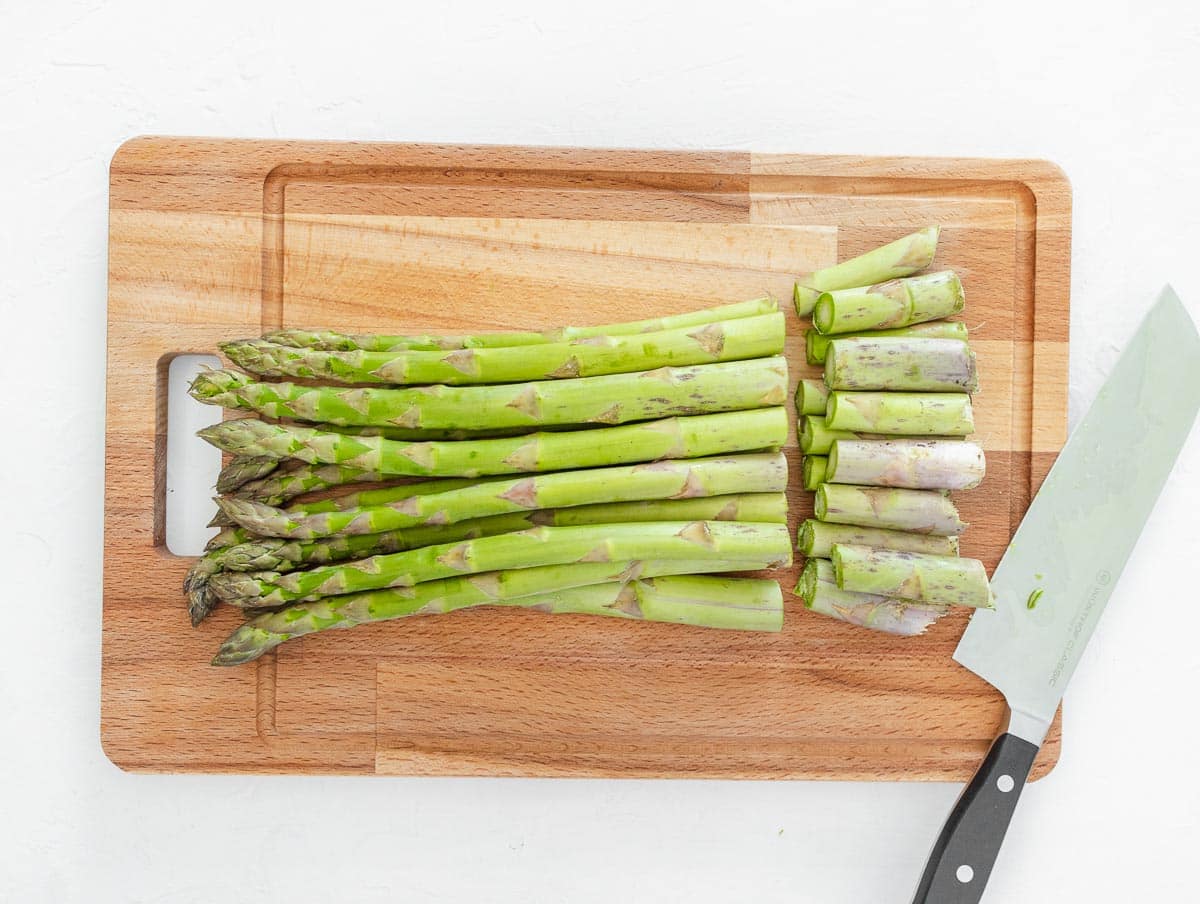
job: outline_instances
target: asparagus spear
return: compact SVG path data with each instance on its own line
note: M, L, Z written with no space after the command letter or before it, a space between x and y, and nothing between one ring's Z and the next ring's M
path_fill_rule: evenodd
M386 482L389 478L376 470L336 464L310 464L291 459L283 459L279 470L261 479L247 483L237 490L236 495L276 506L302 495L360 483Z
M257 480L275 471L280 465L278 458L258 456L236 456L219 472L215 487L219 493L231 493L249 482Z
M611 503L503 514L466 520L448 525L435 525L392 530L372 534L350 535L302 541L273 537L252 538L209 554L223 571L291 571L301 567L389 553L431 545L519 531L541 526L571 526L588 524L701 520L739 521L785 524L787 511L786 495L778 493L751 493L688 499Z
M960 280L954 272L948 270L902 279L892 280L863 288L848 289L820 294L812 313L814 329L825 335L902 327L943 318L960 312L966 303Z
M805 454L802 465L802 483L805 490L814 491L825 481L825 475L827 467L827 458L824 456Z
M702 561L591 563L520 569L427 582L413 587L331 597L256 616L241 626L223 643L212 664L226 666L250 662L287 640L325 630L420 615L445 613L482 605L504 605L550 612L583 613L737 629L779 631L782 626L782 600L777 583L765 580L689 578L678 582L664 576L678 573L677 569L708 571L731 563Z
M988 578L983 563L976 559L935 555L851 545L834 544L831 555L837 585L840 589L945 605L960 605L979 608L991 608L993 604Z
M348 465L385 476L474 476L507 474L714 455L783 445L787 432L787 414L782 407L653 421L585 431L530 434L522 437L454 442L401 443L376 437L353 437L312 429L268 424L256 419L231 420L200 430L199 435L220 449L236 453L298 458L307 461Z
M739 522L695 521L544 527L371 557L346 565L330 565L282 575L274 572L223 573L212 576L208 586L224 601L243 608L273 606L331 595L396 586L405 586L456 575L577 562L615 562L637 558L697 560L707 556L724 561L776 559L790 563L791 546L786 525Z
M438 492L405 497L403 487L357 494L363 505L342 509L329 504L308 506L301 510L283 510L247 500L231 498L218 499L218 504L236 523L260 536L312 539L337 535L371 533L423 525L442 525L469 519L505 513L603 503L718 496L742 492L769 492L785 490L787 479L786 461L782 453L762 454L670 461L579 471L561 471L534 476L476 482Z
M270 376L291 376L345 383L384 384L477 384L572 378L779 355L784 347L784 314L776 313L632 336L599 336L562 342L514 347L460 349L453 351L340 352L290 348L256 340L222 343L221 350L245 370Z
M912 533L904 531L839 524L812 519L808 519L800 524L797 535L797 547L799 552L808 557L826 559L830 556L833 545L840 543L941 555L959 555L959 537Z
M959 441L891 440L880 441L834 440L829 452L825 480L831 483L924 489L966 490L976 487L984 479L986 467L983 449L974 442Z
M829 348L825 363L824 382L829 388L837 390L874 390L974 392L978 387L976 357L967 344L955 339L889 337L879 338L860 338L834 339Z
M765 297L681 314L645 320L585 327L569 326L545 332L506 332L466 336L429 336L355 335L322 330L285 329L266 334L263 338L273 343L292 347L337 350L393 351L398 350L450 350L461 348L503 347L542 344L599 336L630 335L702 325L709 323L771 313L779 309L775 298Z
M216 604L217 600L208 587L209 578L223 568L219 560L214 559L218 551L257 539L258 535L241 527L225 529L208 541L205 555L194 562L184 579L184 591L192 624L196 626L205 618ZM338 510L341 505L369 502L380 503L388 500L405 499L422 495L444 492L475 483L471 480L455 478L420 482L378 491L370 491L351 495L340 500L326 500L295 506L289 511L297 517L321 512Z
M956 321L937 320L894 329L858 331L826 336L813 329L805 330L806 361L811 365L821 365L825 363L829 344L835 339L868 337L867 338L899 337L958 339L965 342L968 338L968 329L964 323Z
M949 611L947 606L894 599L884 596L842 590L835 584L833 564L825 559L812 558L806 563L794 592L804 600L807 609L855 625L895 635L910 636L923 634L932 623Z
M826 426L833 431L867 432L877 434L923 436L965 436L975 431L970 396L964 393L941 392L935 393L897 392L853 392L831 391L826 416Z
M292 418L342 426L398 427L408 430L447 430L489 428L527 428L547 425L612 424L682 415L705 414L779 405L784 401L787 385L786 358L774 357L705 365L531 383L457 387L431 386L411 389L347 388L259 382L234 371L208 371L196 376L189 393L200 402L253 411L272 418Z
M861 286L866 286L894 278L908 276L928 267L934 258L940 228L935 226L926 228L839 264L799 277L794 288L794 303L797 315L808 316L821 293Z
M827 405L829 390L823 380L802 379L797 386L795 397L795 404L798 415L824 415Z
M834 523L947 536L960 535L968 525L962 522L952 501L944 493L928 490L853 486L825 483L818 488L814 502L814 511L817 519Z

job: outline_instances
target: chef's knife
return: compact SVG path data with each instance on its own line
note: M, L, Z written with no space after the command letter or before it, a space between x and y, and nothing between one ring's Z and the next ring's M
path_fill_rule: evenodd
M1167 287L1144 320L1046 478L994 574L995 609L975 611L953 657L1002 692L1010 709L1007 723L956 804L931 853L912 904L973 904L980 901L1019 797L1070 678L1200 409L1200 342L1195 325L1172 290Z

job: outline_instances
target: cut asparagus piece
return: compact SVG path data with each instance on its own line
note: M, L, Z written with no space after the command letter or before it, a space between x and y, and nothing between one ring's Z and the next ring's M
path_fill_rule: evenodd
M652 421L583 431L529 434L521 437L454 442L401 443L377 437L354 437L312 429L268 424L256 419L231 420L200 430L199 435L220 449L236 453L300 458L305 461L348 465L385 476L482 476L580 468L673 458L689 458L782 446L788 433L787 414L783 407Z
M802 379L797 386L795 397L795 404L798 415L824 415L827 405L829 390L823 380Z
M345 383L384 384L439 384L458 385L575 378L779 355L784 347L784 314L776 313L630 336L599 336L561 342L513 347L460 349L453 351L328 351L280 346L258 340L223 343L220 348L231 360L253 373L280 377L289 376Z
M954 503L944 494L937 491L874 487L864 487L825 483L817 489L814 505L816 519L829 522L945 536L961 535L968 525L961 521Z
M665 576L680 573L676 570L702 571L732 564L712 560L697 562L655 562L591 563L520 569L433 581L412 587L330 597L254 617L233 632L213 659L213 665L230 666L251 661L288 640L325 630L420 615L440 614L477 606L496 605L534 609L542 611L601 615L746 630L780 631L782 624L782 599L777 582L742 578L708 579L692 577L677 582Z
M965 441L912 440L834 440L829 452L825 480L830 483L923 489L965 490L978 486L985 476L986 465L984 451L977 443Z
M968 330L964 322L940 320L893 329L858 331L836 335L826 336L813 329L805 330L806 361L811 365L823 365L826 361L829 344L836 339L853 338L915 337L928 338L957 339L965 342L968 338Z
M793 299L797 315L804 316L810 314L821 293L873 284L896 278L908 276L926 268L933 262L940 228L933 226L905 236L895 241L830 267L799 277L795 284Z
M826 456L834 441L840 439L884 438L877 434L867 434L849 431L836 431L829 428L827 418L817 415L808 415L803 417L799 425L799 447L805 455Z
M479 386L428 386L414 389L346 388L259 381L234 371L204 371L194 380L189 393L201 402L252 411L273 418L291 418L341 426L399 427L405 430L446 430L492 428L524 428L560 425L608 424L783 405L787 388L786 358L772 357L714 364L541 382Z
M352 534L365 534L410 527L444 525L468 519L508 513L602 503L673 499L780 491L787 487L787 465L782 453L748 455L660 462L582 471L562 471L526 477L481 481L421 495L404 496L405 486L356 495L365 504L343 509L320 503L295 510L283 510L247 500L232 498L218 499L218 504L236 523L258 535L302 539Z
M923 322L937 320L960 312L966 303L960 280L954 272L948 270L902 279L892 280L863 288L854 288L820 294L812 313L815 330L826 335L904 327Z
M332 595L396 586L406 586L457 575L578 562L612 562L642 559L700 559L706 556L725 561L774 559L783 564L791 563L791 545L786 525L709 521L545 527L376 556L344 565L329 565L286 574L272 572L220 573L210 578L209 587L222 600L243 608L274 606Z
M831 391L829 399L825 424L831 431L916 436L965 436L975 431L970 397L966 393L864 392Z
M215 489L220 493L231 493L248 483L262 478L278 469L280 464L279 460L273 457L257 456L236 456L219 471Z
M266 334L263 338L273 343L292 347L350 351L441 350L532 345L599 336L630 335L702 325L714 322L772 313L778 310L778 300L765 297L747 301L652 319L585 327L569 326L545 332L504 332L465 336L434 336L356 335L323 330L285 329Z
M254 538L209 554L221 571L265 571L287 572L302 567L396 552L431 545L519 531L541 526L566 526L590 524L696 520L743 521L762 523L785 523L787 512L786 495L778 493L752 493L702 498L640 502L610 503L504 514L466 520L454 524L415 527L368 534L331 537L308 541L291 540L273 537Z
M954 392L974 392L978 387L976 357L967 344L955 339L889 337L879 338L857 338L833 339L825 361L824 382L830 389Z
M931 624L950 610L948 606L894 599L884 596L842 590L835 584L833 564L826 559L813 558L806 563L794 592L804 600L807 609L858 626L900 636L913 636L923 634Z
M975 559L951 556L943 556L851 545L835 544L831 553L837 586L841 589L943 605L958 605L979 608L992 608L992 596L987 574L982 562Z
M827 466L827 458L824 456L805 454L802 465L802 483L805 490L814 491L824 482Z
M959 552L959 541L957 536L943 536L835 523L808 518L798 527L797 546L799 552L808 557L828 559L835 544L848 544L933 554L957 556Z

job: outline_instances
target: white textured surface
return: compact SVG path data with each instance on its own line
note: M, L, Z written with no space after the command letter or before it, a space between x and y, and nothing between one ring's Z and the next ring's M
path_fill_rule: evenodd
M154 777L127 776L108 764L98 745L106 165L119 142L139 133L754 149L776 151L1050 157L1067 169L1075 189L1071 386L1072 417L1078 419L1144 308L1166 280L1200 314L1200 177L1196 93L1200 23L1193 3L1054 4L1011 1L989 5L906 3L885 11L854 3L654 4L474 3L287 4L269 11L247 3L60 3L5 3L0 12L0 320L4 325L2 474L5 637L0 682L0 900L18 902L398 901L429 902L905 902L957 788L949 785ZM1194 434L1068 694L1064 753L1057 772L1026 792L987 901L1193 901L1200 815L1194 760L1199 744L1195 564L1200 555L1200 430Z

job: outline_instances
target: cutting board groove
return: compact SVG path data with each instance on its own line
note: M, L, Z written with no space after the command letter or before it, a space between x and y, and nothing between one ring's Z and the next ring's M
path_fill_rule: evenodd
M944 225L937 263L961 272L984 382L976 410L990 471L981 489L959 497L970 528L963 549L993 567L1065 438L1071 192L1063 174L1046 162L497 147L140 138L121 146L111 166L108 372L101 734L106 754L123 769L155 771L957 780L969 775L1003 717L1000 696L949 659L966 614L945 618L923 639L895 640L808 615L789 593L785 631L777 635L732 634L679 627L478 610L306 637L247 667L220 670L206 663L237 617L222 610L196 631L188 627L178 586L191 560L170 555L163 543L167 365L176 354L210 352L218 341L285 325L325 325L352 330L465 332L641 318L772 293L787 300L794 274L842 259L931 222ZM800 322L789 316L788 354L794 380L806 375ZM1061 742L1056 724L1034 774L1051 769ZM809 496L792 490L792 526L812 510ZM790 589L796 569L773 574Z

